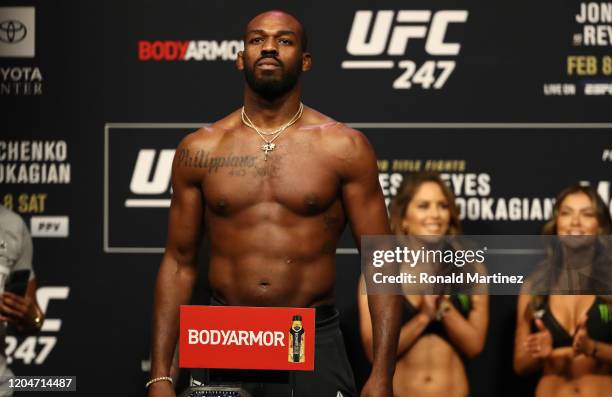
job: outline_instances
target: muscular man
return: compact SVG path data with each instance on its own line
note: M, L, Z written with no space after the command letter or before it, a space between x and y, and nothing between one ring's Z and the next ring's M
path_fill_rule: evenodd
M281 306L327 308L334 302L335 267L335 247L347 221L359 246L361 235L389 234L386 210L379 184L375 153L362 134L300 103L300 75L311 68L311 55L306 51L307 41L303 27L295 17L278 10L259 14L248 23L245 34L245 50L238 55L237 68L245 73L244 107L210 126L186 136L179 145L173 164L173 194L169 217L169 234L157 281L154 306L151 379L168 376L177 337L179 305L189 303L196 276L196 253L203 234L210 242L209 281L215 304L254 306ZM317 310L315 372L294 374L294 389L298 396L347 396L357 394L343 344L331 343L331 348L339 357L328 358L319 328L320 321L334 324L332 335L339 335L337 311ZM374 331L374 356L372 373L362 392L362 396L391 396L391 383L399 325L399 298L383 295L370 297L369 303ZM149 396L174 396L172 385L165 380L150 385ZM328 315L320 319L319 311Z

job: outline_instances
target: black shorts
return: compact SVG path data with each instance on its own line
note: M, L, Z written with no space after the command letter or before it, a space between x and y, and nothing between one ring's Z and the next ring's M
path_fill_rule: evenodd
M356 397L357 393L353 374L347 356L341 331L339 327L339 313L333 305L316 307L315 360L315 371L292 371L246 370L198 369L191 369L191 386L223 384L240 386L254 397ZM212 300L210 304L219 304L220 302Z

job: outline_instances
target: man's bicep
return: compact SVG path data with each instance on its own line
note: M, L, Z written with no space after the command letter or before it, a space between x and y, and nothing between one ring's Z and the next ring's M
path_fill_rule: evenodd
M381 188L378 179L378 172L376 158L373 150L365 138L361 136L355 145L355 153L348 165L343 187L343 200L356 243L360 244L361 235L369 235L390 234L386 208Z
M167 254L172 254L179 263L194 263L199 241L201 237L201 232L203 221L204 208L203 197L199 185L191 181L189 177L188 172L181 168L175 167L173 171L173 192L169 214L168 238L167 239L166 250Z

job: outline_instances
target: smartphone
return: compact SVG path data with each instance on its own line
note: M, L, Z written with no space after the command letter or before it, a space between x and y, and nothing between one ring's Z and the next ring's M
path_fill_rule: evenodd
M27 270L18 270L10 274L5 287L5 291L13 293L20 296L25 296L30 276L31 271L26 269Z

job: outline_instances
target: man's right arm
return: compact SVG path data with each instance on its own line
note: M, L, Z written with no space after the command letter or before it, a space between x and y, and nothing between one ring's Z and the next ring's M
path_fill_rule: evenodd
M204 208L200 176L197 169L187 166L186 162L181 161L189 149L194 133L183 140L177 149L172 168L172 183L173 191L169 215L168 235L165 252L158 273L155 291L152 326L151 379L169 376L174 351L178 336L179 314L179 306L189 303L197 275L197 254L203 221ZM152 384L149 388L149 396L174 396L173 386L167 381L161 381Z

